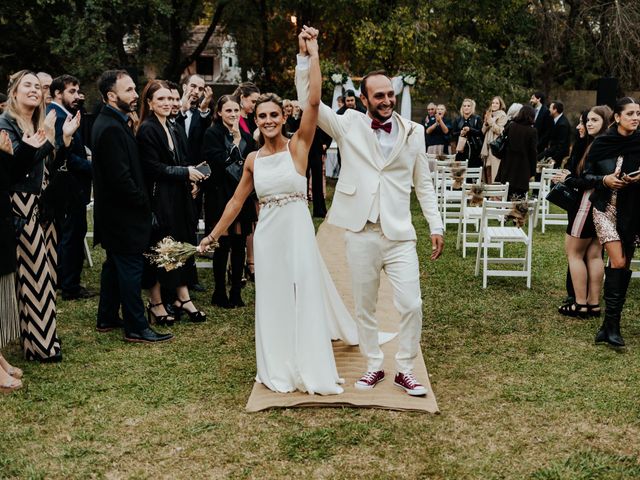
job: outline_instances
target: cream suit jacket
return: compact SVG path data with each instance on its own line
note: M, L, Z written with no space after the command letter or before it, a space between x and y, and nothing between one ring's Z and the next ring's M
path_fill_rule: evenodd
M337 115L328 105L320 104L318 125L337 142L342 158L341 169L328 219L329 223L356 232L362 230L366 223L377 195L379 195L379 220L383 233L388 239L396 241L416 240L416 233L411 221L410 196L413 183L423 214L428 222L431 234L443 234L442 220L438 211L436 197L427 161L423 126L403 118L394 112L399 130L396 143L389 157L385 159L375 133L371 128L371 119L365 114L349 108L343 115ZM298 99L302 107L306 106L309 86L308 69L296 67L296 84Z

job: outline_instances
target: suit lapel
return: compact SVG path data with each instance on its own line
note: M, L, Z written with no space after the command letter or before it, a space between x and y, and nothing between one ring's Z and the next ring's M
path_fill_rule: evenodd
M385 159L384 166L389 165L398 155L406 142L407 136L410 128L405 119L395 112L392 114L395 116L397 124L399 129L397 138L393 149L389 157Z

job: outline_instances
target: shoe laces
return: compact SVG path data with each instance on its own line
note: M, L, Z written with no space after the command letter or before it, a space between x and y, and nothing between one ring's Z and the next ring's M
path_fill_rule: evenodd
M412 373L404 373L402 374L405 380L405 383L411 388L413 388L417 386L421 386L421 385L417 380Z
M375 380L378 375L378 372L376 371L371 371L373 372L368 372L363 376L361 380L363 380L367 382L368 383L370 383Z

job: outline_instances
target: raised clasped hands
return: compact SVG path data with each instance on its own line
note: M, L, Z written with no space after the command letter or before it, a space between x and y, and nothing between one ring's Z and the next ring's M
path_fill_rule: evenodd
M304 56L309 55L317 55L318 51L317 39L319 32L317 29L304 25L298 37L299 41L299 53Z

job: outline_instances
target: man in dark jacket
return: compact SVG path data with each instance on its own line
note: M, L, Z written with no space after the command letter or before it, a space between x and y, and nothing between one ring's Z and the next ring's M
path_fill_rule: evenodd
M537 151L540 155L548 145L550 131L553 126L553 121L548 108L544 104L545 95L541 92L536 92L531 96L530 103L535 110L535 120L534 125L536 129L538 138Z
M550 104L550 113L553 120L553 126L549 135L549 142L547 147L543 152L538 155L538 160L550 157L554 159L554 168L560 168L563 159L569 155L570 147L571 126L569 122L563 114L564 106L562 102L555 101Z
M60 227L61 237L58 248L59 268L59 285L62 291L62 299L69 300L87 298L94 295L80 284L80 280L84 262L84 243L87 230L86 207L90 201L91 185L91 163L87 158L84 142L80 129L75 132L69 151L66 165L68 172L67 197ZM70 75L63 75L54 79L51 84L50 89L53 99L47 108L47 112L54 110L56 114L56 141L59 145L62 141L62 129L67 117L71 115L75 115L78 110L80 97L79 90L80 86L78 79Z
M144 314L144 307L141 297L141 283L144 261L143 252L147 249L151 231L151 210L134 135L128 124L128 113L135 111L138 97L133 80L125 70L110 70L103 73L97 84L105 105L95 121L92 132L94 189L94 243L102 245L106 252L106 258L101 275L101 287L97 323L97 331L108 331L119 327L118 312L121 303L123 312L125 341L147 343L153 343L172 339L172 334L160 334L151 329Z

